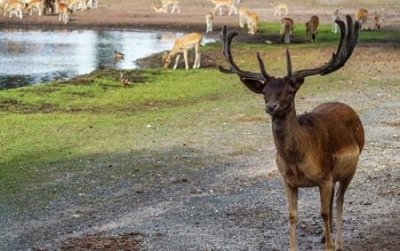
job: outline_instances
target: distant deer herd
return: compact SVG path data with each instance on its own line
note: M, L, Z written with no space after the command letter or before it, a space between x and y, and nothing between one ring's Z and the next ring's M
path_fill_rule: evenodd
M260 21L260 12L253 11L242 5L238 6L241 2L240 0L203 0L213 5L206 14L205 12L206 33L213 32L215 15L223 16L225 12L229 16L234 15L238 15L240 28L247 28L247 33L251 35L256 35L260 31L259 27ZM293 18L289 16L289 7L287 3L277 3L271 2L266 8L272 8L273 16L279 17L283 16L280 20L281 25L280 30L280 39L281 43L289 44L295 28L295 23ZM375 11L372 15L366 8L360 8L355 14L355 18L360 24L361 30L381 30L380 15ZM180 13L179 0L160 0L158 6L152 2L152 7L156 13ZM312 15L309 20L304 23L306 32L305 37L307 41L316 42L320 20L318 15ZM180 47L185 49L177 50L185 55L189 49L196 48L196 60L199 59L200 61L193 66L193 68L199 68L201 61L198 46L201 43L202 39L197 40L198 43L193 43L186 35L178 40ZM338 6L332 13L332 33L339 33L337 21L345 16L342 12L342 8ZM166 61L167 57L163 57L164 66L169 67ZM185 68L189 69L186 55L185 60ZM173 69L177 69L178 60L176 60ZM177 51L176 43L171 51ZM169 57L180 54L174 53ZM198 37L202 37L198 32Z
M2 11L4 16L9 16L9 18L15 17L21 19L23 19L24 12L32 16L36 11L38 16L56 14L59 18L59 22L66 24L69 22L69 18L72 13L78 10L87 11L85 10L97 8L98 4L97 0L0 0L0 11Z

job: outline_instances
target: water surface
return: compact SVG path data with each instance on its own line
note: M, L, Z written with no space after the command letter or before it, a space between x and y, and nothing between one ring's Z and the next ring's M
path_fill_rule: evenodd
M24 30L0 30L0 89L12 88L35 83L40 83L52 80L62 79L66 79L77 75L89 73L97 68L108 67L119 69L131 69L137 67L134 62L137 59L165 50L170 50L175 38L160 40L157 32L135 31L71 30L60 31ZM124 54L124 60L116 60L114 57L114 51L118 51Z

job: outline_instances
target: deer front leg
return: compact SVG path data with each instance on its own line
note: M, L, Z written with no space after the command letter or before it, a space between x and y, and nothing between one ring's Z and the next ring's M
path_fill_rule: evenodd
M330 179L320 184L319 188L320 192L321 208L321 216L324 222L325 247L325 251L333 251L334 245L333 247L333 242L331 236L330 216L331 212L330 213L331 195L332 191L333 183L331 179Z
M297 249L296 236L296 228L298 213L298 207L297 203L298 199L298 188L294 187L292 187L288 184L285 181L285 188L287 196L288 203L289 233L290 238L289 245L289 250L292 251L296 251Z
M180 58L180 54L177 54L175 62L173 69L176 69Z
M186 48L183 52L184 59L185 63L185 69L188 70L189 69L188 58L188 52Z

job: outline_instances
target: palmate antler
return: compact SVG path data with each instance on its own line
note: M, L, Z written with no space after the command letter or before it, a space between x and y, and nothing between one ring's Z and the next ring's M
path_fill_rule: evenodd
M351 55L357 42L359 28L361 27L358 21L353 22L351 15L346 15L346 23L341 20L335 20L339 27L341 32L340 42L336 53L333 53L332 57L329 62L320 67L312 69L308 69L292 72L291 60L289 51L287 49L287 77L294 81L305 78L305 77L318 74L325 75L340 69L344 65ZM236 73L245 84L246 80L255 80L264 83L272 77L267 72L259 53L257 53L257 58L260 67L261 73L255 73L241 70L234 61L231 51L231 43L233 39L238 33L235 31L227 31L227 27L225 25L222 32L223 50L224 57L230 64L230 69L226 69L220 66L219 70L224 73Z

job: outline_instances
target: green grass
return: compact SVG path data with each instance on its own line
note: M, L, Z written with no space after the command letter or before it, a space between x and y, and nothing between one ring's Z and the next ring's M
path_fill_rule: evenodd
M148 151L162 151L166 148L174 148L194 139L205 145L210 139L204 138L207 130L231 130L222 125L237 123L232 118L238 114L259 115L262 110L262 98L254 95L242 86L235 75L222 75L214 68L195 70L167 70L161 69L124 71L134 84L126 88L121 85L118 79L120 71L104 69L64 82L51 83L0 91L0 200L16 197L29 191L36 185L43 184L71 173L81 174L89 171L93 162L105 164L112 163L123 167L121 173L131 168L131 162ZM247 70L259 71L255 56L255 51L260 51L273 75L283 75L285 70L284 45L248 44L240 43L233 48L237 62ZM338 35L330 33L330 26L321 26L317 44L305 43L291 44L290 48L294 56L294 66L303 67L315 64L315 58L320 52L311 48L336 48ZM329 95L341 88L341 84L326 84L349 81L353 77L341 72L322 78L310 78L298 96L317 95ZM389 42L399 43L399 32L363 32L360 36L361 43ZM261 23L261 33L279 33L279 24ZM205 46L204 51L218 56L220 61L220 44L216 44ZM157 168L152 162L138 162L134 168L142 170ZM304 28L299 25L295 30L294 36L300 38L304 37ZM193 168L199 168L201 164L192 162ZM238 149L247 147L239 142ZM174 159L166 158L173 163ZM303 56L305 50L310 51ZM54 197L49 195L48 200Z

